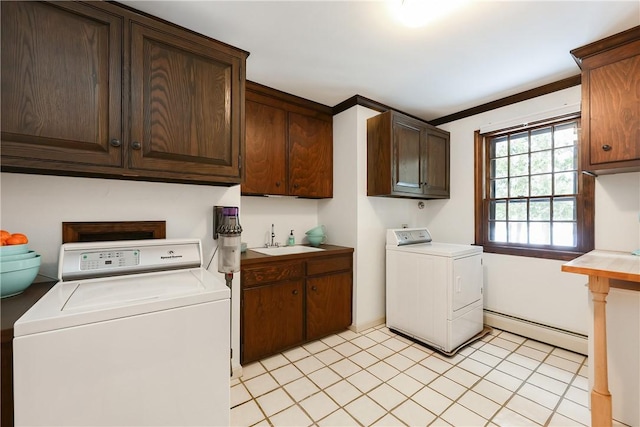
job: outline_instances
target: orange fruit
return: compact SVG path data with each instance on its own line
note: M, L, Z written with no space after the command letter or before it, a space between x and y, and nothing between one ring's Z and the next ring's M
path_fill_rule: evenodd
M5 240L11 236L11 235L12 234L5 230L0 230L0 238L1 240Z
M24 244L28 243L28 238L23 234L19 233L15 233L5 240L5 241L7 245L13 245Z

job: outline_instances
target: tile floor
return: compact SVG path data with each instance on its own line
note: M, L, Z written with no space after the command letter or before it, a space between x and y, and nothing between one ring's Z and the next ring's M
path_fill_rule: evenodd
M585 356L495 329L488 335L449 358L394 333L382 325L359 333L345 331L243 367L243 376L231 382L231 425L236 426L405 426L588 426L590 422L588 399L587 360Z

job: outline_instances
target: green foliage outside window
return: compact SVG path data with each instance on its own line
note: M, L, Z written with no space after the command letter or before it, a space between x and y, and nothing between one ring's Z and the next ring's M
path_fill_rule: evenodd
M576 213L578 192L578 120L565 122L524 131L511 132L488 138L489 168L489 218L489 240L498 243L512 243L576 248L577 244L577 217Z

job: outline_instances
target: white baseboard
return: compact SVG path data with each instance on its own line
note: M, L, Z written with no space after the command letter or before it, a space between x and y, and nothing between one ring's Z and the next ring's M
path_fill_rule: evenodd
M582 335L552 327L496 312L484 310L484 324L519 335L584 355L588 355L588 336Z
M237 379L241 377L242 377L243 369L241 365L233 365L232 368L232 374L231 379Z
M357 325L353 324L348 328L351 330L359 333L368 329L373 328L380 325L380 324L384 324L386 321L386 317L385 317L369 322L359 324Z

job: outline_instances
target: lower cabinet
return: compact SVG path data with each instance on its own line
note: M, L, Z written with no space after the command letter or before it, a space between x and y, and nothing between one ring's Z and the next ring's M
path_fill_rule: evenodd
M265 354L271 354L299 343L304 339L303 320L304 309L303 294L303 280L287 281L243 290L243 309L244 317L243 328L244 344L242 352L243 360L257 360Z
M250 266L241 266L241 364L249 363L277 353L289 348L347 329L352 322L352 251L348 254L317 256L290 261L279 261L274 257L262 258L260 263L252 262Z
M351 314L351 306L352 275L350 271L321 277L311 277L306 280L306 337L309 341L323 337L329 334L346 328L352 323Z

